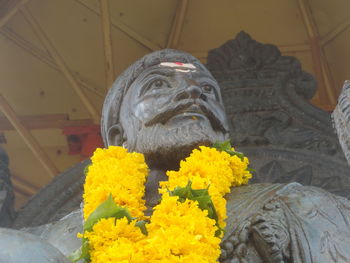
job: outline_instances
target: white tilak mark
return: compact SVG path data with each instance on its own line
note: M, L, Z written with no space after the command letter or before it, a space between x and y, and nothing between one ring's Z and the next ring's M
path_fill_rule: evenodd
M164 62L160 63L160 66L171 67L181 67L191 69L196 69L196 68L193 64L189 63L183 63L177 62L179 63L169 62Z
M188 73L189 72L196 72L196 70L186 69L175 69L175 71Z

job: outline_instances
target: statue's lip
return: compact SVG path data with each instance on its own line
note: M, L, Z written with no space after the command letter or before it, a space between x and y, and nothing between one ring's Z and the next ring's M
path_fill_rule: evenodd
M186 114L194 114L206 116L206 115L203 111L198 104L193 104L191 105L187 108L183 110L183 113Z
M187 113L192 112L190 113L197 114L201 114L204 116L206 115L203 111L198 104L196 104L194 100L185 100L187 101L182 101L174 105L175 106L172 105L149 121L145 123L146 126L150 126L156 124L156 123L160 123L164 124L172 118L176 116L180 115L186 112Z
M188 107L189 108L183 109L184 110L178 112L166 120L165 123L167 123L173 119L176 118L183 117L187 118L191 118L194 120L196 120L197 116L199 118L203 118L208 119L208 118L205 113L201 110L200 106L196 104L193 104Z
M208 117L204 115L206 114L196 112L188 111L180 113L179 113L175 115L168 119L168 121L172 119L173 118L181 116L186 117L203 117L207 118Z
M203 114L196 112L187 111L185 112L179 113L175 115L170 118L164 123L162 124L169 125L184 125L189 123L190 122L195 122L201 120L208 120L207 116L206 116Z
M217 115L208 108L205 101L199 101L192 99L185 99L180 101L174 105L170 105L160 113L156 116L145 123L145 126L150 126L158 123L161 124L179 124L181 120L190 121L196 120L196 118L203 120L208 120L213 128L219 130L226 132L228 131L221 122Z

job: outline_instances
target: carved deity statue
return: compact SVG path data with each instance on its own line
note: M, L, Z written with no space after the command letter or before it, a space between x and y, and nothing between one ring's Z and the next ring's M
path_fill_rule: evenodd
M186 53L169 49L155 52L145 56L133 64L119 77L106 97L101 125L103 138L106 146L115 145L122 145L129 150L143 153L150 168L150 174L147 182L145 199L150 212L159 199L157 190L160 181L166 180L165 171L178 168L180 160L185 158L192 150L200 145L210 145L215 142L227 139L229 135L229 126L225 114L219 86L208 70L194 57ZM318 262L350 262L350 202L345 198L337 196L319 188L311 186L304 186L298 183L288 184L254 184L232 188L231 193L226 196L228 217L226 231L221 245L222 249L220 262ZM75 234L82 229L81 211L76 211L57 222L49 225L24 230L37 235L48 241L45 245L26 241L27 247L26 261L20 261L21 253L15 252L12 246L6 245L8 240L28 240L29 237L14 230L0 230L0 263L5 258L5 249L12 249L12 262L50 262L29 260L39 256L30 254L28 249L37 248L44 257L51 253L57 260L65 260L63 255L67 255L79 247L80 243ZM58 255L53 247L58 248L62 254Z

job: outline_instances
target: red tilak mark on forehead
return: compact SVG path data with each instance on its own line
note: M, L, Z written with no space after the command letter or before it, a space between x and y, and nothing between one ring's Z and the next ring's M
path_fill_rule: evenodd
M179 62L175 62L175 64L182 66L183 66L183 63Z

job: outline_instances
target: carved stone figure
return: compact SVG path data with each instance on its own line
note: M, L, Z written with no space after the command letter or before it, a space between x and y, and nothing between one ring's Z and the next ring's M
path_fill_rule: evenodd
M187 156L191 150L201 144L208 145L216 141L228 138L230 124L226 118L219 86L211 74L197 59L186 53L173 50L161 50L148 55L131 65L117 80L108 94L104 105L102 123L102 133L106 145L123 145L130 150L144 153L151 171L146 186L146 201L150 208L156 203L159 197L157 191L159 181L166 180L165 171L177 168L179 161ZM233 188L231 193L227 195L227 206L228 216L226 232L222 242L221 262L350 262L350 227L349 223L350 213L350 203L345 197L340 197L313 186L303 186L299 183L277 184L253 184L246 186ZM75 235L82 228L81 212L76 211L56 223L24 230L37 235L46 240L66 255L78 247L79 242ZM277 117L283 123L284 119L283 114ZM275 162L270 170L276 168L279 164ZM255 176L262 178L263 173ZM0 262L3 255L0 251ZM22 238L18 233L18 239Z
M335 128L337 132L339 140L345 155L350 166L350 82L348 79L344 84L342 91L338 99L338 103L335 109L332 114L333 119Z
M209 52L208 56L207 65L211 73L219 83L229 126L231 141L239 150L249 156L252 167L257 170L252 182L257 183L281 183L298 182L304 185L311 185L320 187L332 193L346 197L350 197L350 172L342 151L332 127L330 114L315 107L309 102L316 89L316 83L312 76L302 70L299 62L296 58L282 55L276 46L257 42L244 32L240 32L236 38ZM82 186L84 179L84 167L89 163L86 161L58 176L55 181L45 187L19 212L13 225L14 229L40 225L56 221L75 209L79 208L81 202Z
M10 180L10 173L8 168L9 160L7 155L5 151L0 146L0 219L1 217L0 223L0 227L10 227L15 217L14 204L14 195L12 187L12 184Z
M350 197L350 170L332 126L330 114L312 105L309 101L313 96L316 90L316 82L310 74L303 71L300 63L295 57L283 56L276 46L257 42L244 32L240 32L235 39L228 41L220 47L210 51L207 60L207 67L219 83L229 124L231 142L249 157L252 165L257 171L257 175L252 180L256 183L281 183L298 182L304 185L311 185L320 187L332 193L346 197ZM346 104L342 104L344 109Z

